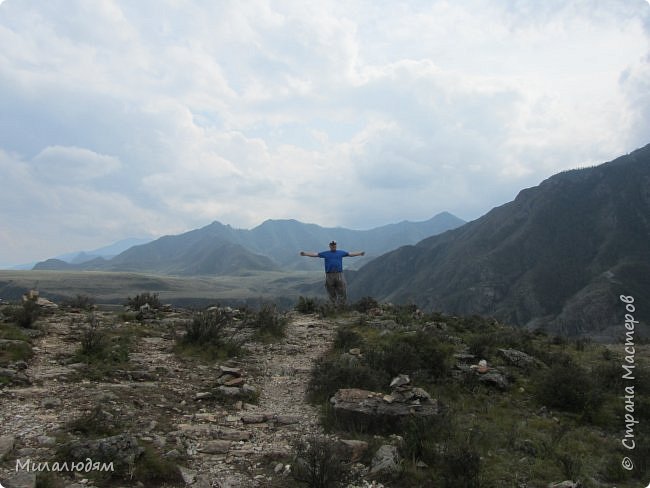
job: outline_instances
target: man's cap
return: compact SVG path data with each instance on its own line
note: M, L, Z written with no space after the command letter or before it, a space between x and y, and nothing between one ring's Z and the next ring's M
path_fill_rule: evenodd
M330 246L335 245L337 245L336 241L332 240L329 244Z

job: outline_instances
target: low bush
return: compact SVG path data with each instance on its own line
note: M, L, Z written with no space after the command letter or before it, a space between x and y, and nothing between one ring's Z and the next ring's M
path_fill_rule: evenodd
M356 302L352 305L352 309L364 314L369 312L371 310L376 309L380 307L379 302L372 297L367 296L362 298Z
M139 311L142 306L147 305L153 309L160 309L162 305L159 299L159 295L156 293L146 292L139 294L132 298L128 296L126 306L132 310Z
M107 437L119 434L123 430L124 426L122 420L113 412L109 411L100 405L95 405L93 409L70 421L66 425L66 431L76 434L81 434L84 438L89 439Z
M417 380L428 381L434 381L445 377L449 375L452 350L448 345L442 344L433 336L424 332L409 333L409 334L397 332L385 336L378 343L367 346L365 353L365 360L369 367L376 370L382 371L391 378L400 374L410 374Z
M403 423L401 452L404 458L414 466L419 462L424 462L430 469L425 473L407 469L403 475L404 486L438 486L450 488L476 488L480 487L481 463L481 456L479 450L470 440L465 429L459 429L455 424L454 419L448 411L438 416L424 419L411 419Z
M129 355L133 338L129 331L106 328L102 328L98 320L94 314L90 314L80 338L80 345L71 361L87 364L86 368L78 371L88 379L101 380L111 376L116 370L128 369Z
M533 346L533 336L530 332L508 327L497 327L496 330L487 330L473 334L467 341L469 353L483 359L493 359L496 355L497 349L506 348L516 349L534 356L538 357L539 353Z
M404 441L401 447L401 451L404 458L410 460L414 463L418 461L423 461L430 465L436 463L440 457L440 446L454 436L454 429L450 415L447 411L446 413L434 417L422 418L413 417L407 420L403 425L403 433Z
M410 325L423 315L420 313L416 304L404 304L402 305L389 305L385 306L386 315L392 318L397 324L405 326Z
M384 371L372 369L358 360L332 359L320 358L314 365L307 390L309 400L315 403L327 401L341 388L360 388L375 391L380 391L387 388L391 379Z
M194 313L192 320L185 324L186 334L177 342L180 350L191 354L195 353L210 359L222 359L236 356L242 353L242 347L244 340L242 333L242 322L235 320L233 311L227 308L216 308L211 310Z
M306 483L309 488L326 488L339 486L347 480L349 473L343 462L344 458L340 447L336 442L325 437L312 436L304 440L299 440L293 444L294 459L292 466L292 475L295 480Z
M590 411L597 409L600 403L599 398L599 392L591 375L583 368L568 358L555 363L549 368L540 372L537 376L534 393L539 403L548 407L579 414L590 414Z
M360 347L364 342L363 337L351 327L339 327L337 330L333 345L334 350L345 352L352 348Z
M313 314L317 312L320 305L319 300L315 298L310 297L306 297L300 296L298 302L294 308L297 311L304 314Z
M51 472L44 471L36 474L35 488L65 488L68 484L59 474Z
M92 297L82 294L78 294L74 297L70 298L64 300L61 305L65 307L78 309L85 310L90 310L95 306L95 301Z
M171 459L163 457L152 447L148 445L144 445L144 452L138 459L135 464L131 478L144 486L168 486L169 483L177 485L185 485L181 473L177 464Z
M100 329L98 318L93 314L88 315L88 323L82 335L81 342L81 354L88 356L101 353L107 344L106 334Z
M246 326L253 328L255 332L255 338L263 340L272 340L284 337L287 321L286 317L279 312L274 304L263 304L258 312L249 313L246 318Z
M33 357L33 351L28 338L19 327L8 325L0 325L0 339L5 339L17 342L6 342L0 344L0 367L6 366L10 363L18 361L26 361Z
M440 467L443 480L442 486L446 488L480 488L481 456L477 449L471 445L463 444L448 446L444 451L441 457Z
M36 320L38 319L41 314L41 310L36 301L31 299L25 301L20 305L5 308L4 312L8 317L10 321L23 328L34 328Z

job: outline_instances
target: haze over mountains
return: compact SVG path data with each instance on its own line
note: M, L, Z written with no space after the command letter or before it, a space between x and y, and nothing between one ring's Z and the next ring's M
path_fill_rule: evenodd
M448 313L492 315L508 323L535 327L539 326L568 335L588 334L622 337L625 310L619 299L620 294L635 296L639 303L637 318L648 322L650 297L650 144L632 153L600 166L563 172L547 179L538 186L521 191L514 200L461 227L393 251L369 263L353 276L350 286L353 296L371 295L379 299L401 302L412 301L422 307Z
M641 321L639 332L648 337L649 308L642 305L650 300L650 145L597 167L567 171L554 175L535 187L522 190L514 200L467 224L445 212L425 222L403 222L360 232L342 228L325 228L292 220L270 220L251 230L236 229L218 222L177 236L167 236L144 245L134 246L111 259L98 259L77 265L53 259L38 264L34 269L78 269L145 272L181 275L226 275L250 271L323 269L320 260L298 257L298 250L323 250L330 239L336 239L344 250L366 250L366 257L347 260L350 299L366 296L397 303L412 302L425 309L460 315L490 315L508 323L532 328L540 327L566 335L610 338L623 336L624 305L618 300L620 295L634 296L639 304L635 318ZM322 293L322 286L312 284L307 293Z
M405 221L368 230L355 230L343 228L327 228L294 220L268 220L251 230L239 229L217 222L179 235L162 237L149 243L132 247L110 259L97 258L81 263L52 259L36 264L35 270L95 270L144 272L177 275L210 275L231 274L252 271L323 269L320 261L298 257L299 250L325 250L330 239L338 240L341 248L349 250L366 250L366 257L348 261L346 265L357 267L377 256L406 244L414 244L422 239L462 225L464 221L444 211L425 222L413 222Z

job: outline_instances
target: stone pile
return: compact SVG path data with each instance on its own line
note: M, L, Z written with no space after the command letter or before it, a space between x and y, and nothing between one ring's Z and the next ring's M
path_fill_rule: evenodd
M380 423L384 420L392 424L396 420L409 417L428 417L440 414L440 409L437 400L433 399L425 390L411 386L409 376L402 374L392 380L390 386L392 390L390 394L379 393L366 390L353 388L349 389L339 389L330 400L336 414L359 416L374 424Z

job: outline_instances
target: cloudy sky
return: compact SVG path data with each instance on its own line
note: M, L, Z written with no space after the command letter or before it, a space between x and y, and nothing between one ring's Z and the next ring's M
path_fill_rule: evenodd
M217 221L248 229L268 219L291 218L323 225L363 229L402 220L424 220L444 210L469 221L514 198L520 189L533 186L560 170L605 162L650 142L650 6L646 0L389 1L367 0L318 1L228 0L3 0L0 9L0 265L30 262L77 250L89 250L125 238L175 234Z

